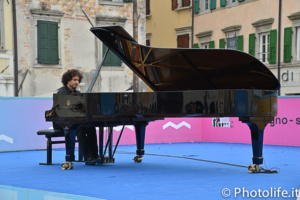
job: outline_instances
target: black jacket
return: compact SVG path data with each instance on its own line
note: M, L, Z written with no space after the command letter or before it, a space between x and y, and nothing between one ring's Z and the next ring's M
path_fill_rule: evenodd
M62 86L64 87L59 88L57 94L67 94L65 93L70 94L73 92L66 86ZM80 93L80 91L76 90L75 89L74 93Z

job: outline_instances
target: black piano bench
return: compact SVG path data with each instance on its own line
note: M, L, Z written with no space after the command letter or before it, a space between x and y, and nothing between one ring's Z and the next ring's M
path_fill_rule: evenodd
M52 144L64 144L65 142L65 140L56 141L52 141L52 138L55 137L61 137L65 139L65 135L63 130L55 129L46 129L42 130L39 130L37 133L37 135L44 135L47 139L47 162L45 163L38 163L41 165L52 165L57 163L52 163ZM83 155L82 150L79 145L78 156L78 161L83 161ZM77 139L76 142L78 142Z

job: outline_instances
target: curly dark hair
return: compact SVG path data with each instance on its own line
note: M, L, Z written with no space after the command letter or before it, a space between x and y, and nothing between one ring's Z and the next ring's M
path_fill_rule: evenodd
M79 83L80 83L83 77L82 73L78 70L74 69L70 69L72 70L69 70L63 74L62 78L62 82L65 87L69 81L73 79L72 78L75 76L78 76L79 78Z

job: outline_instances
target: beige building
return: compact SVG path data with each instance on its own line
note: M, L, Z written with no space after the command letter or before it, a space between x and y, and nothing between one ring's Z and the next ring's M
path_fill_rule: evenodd
M95 26L107 26L118 25L124 27L132 36L133 30L133 5L132 0L80 0L75 1L61 0L30 0L17 3L18 51L19 77L19 83L23 82L19 96L51 96L56 90L62 86L61 79L62 74L69 69L78 69L82 71L84 76L82 83L79 88L82 92L86 91L101 61L106 48L90 31L91 23ZM133 85L133 72L115 56L110 52L101 70L100 74L94 87L93 92L112 92L125 91ZM138 24L139 33L138 37L139 43L144 44L146 34L145 21L145 1L138 0L138 13L139 17Z
M12 1L10 0L5 1L1 0L0 3L0 96L13 96L14 94L14 77L13 56L13 42L12 9Z
M279 1L271 0L195 0L194 37L194 43L201 48L225 48L241 50L254 56L260 60L278 77L278 48L280 47L280 71L281 95L300 95L300 0L282 0L281 14L281 32L279 32ZM280 34L280 44L279 46L278 40Z
M147 26L146 30L147 44L153 47L161 47L170 48L185 47L187 48L192 46L192 5L190 0L146 0L147 4L146 22Z

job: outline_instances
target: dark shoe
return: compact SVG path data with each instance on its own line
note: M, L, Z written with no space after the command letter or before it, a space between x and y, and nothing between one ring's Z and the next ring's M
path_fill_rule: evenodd
M92 157L88 157L85 161L85 164L88 165L95 165L97 161L98 160Z

